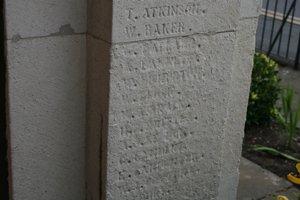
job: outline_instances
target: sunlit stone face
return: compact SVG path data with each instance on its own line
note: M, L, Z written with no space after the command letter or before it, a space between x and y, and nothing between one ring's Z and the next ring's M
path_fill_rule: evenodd
M221 167L221 145L224 132L224 126L227 112L228 96L231 69L233 64L233 52L235 37L234 31L210 36L198 35L120 44L112 45L112 63L110 71L111 80L108 142L108 174L107 195L108 199L170 199L174 200L189 199L211 199L216 197Z

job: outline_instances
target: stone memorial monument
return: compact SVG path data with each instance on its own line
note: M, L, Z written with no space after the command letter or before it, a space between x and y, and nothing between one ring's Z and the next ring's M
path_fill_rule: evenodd
M88 75L93 78L89 80L88 125L88 149L87 153L88 169L88 199L127 200L178 200L235 199L241 143L243 132L251 72L255 30L259 3L255 1L223 0L208 1L204 0L128 0L100 1L91 0L90 7L88 31L89 68ZM247 60L245 67L242 63Z
M11 195L14 200L209 200L235 200L238 177L238 170L251 74L255 32L259 9L259 0L60 0L38 1L5 0L5 14L7 26L8 108L9 122Z

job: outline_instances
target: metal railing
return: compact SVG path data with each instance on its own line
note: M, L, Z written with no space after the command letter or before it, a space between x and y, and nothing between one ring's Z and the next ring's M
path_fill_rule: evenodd
M291 64L297 69L299 68L300 58L300 5L297 0L263 0L263 13L260 17L258 29L257 34L256 49L261 52L266 53L266 54L279 62L284 63L291 65Z

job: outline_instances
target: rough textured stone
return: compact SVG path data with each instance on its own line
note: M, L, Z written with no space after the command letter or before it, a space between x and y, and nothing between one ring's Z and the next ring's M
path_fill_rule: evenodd
M256 18L261 14L262 0L251 0L249 1L245 0L241 0L240 18L242 19L249 18ZM245 32L247 31L245 30L244 30Z
M18 38L39 37L44 36L48 36L52 34L59 34L61 35L75 33L82 33L86 32L86 0L5 0L7 35L8 39Z
M12 164L13 196L16 200L46 199L131 200L165 200L232 199L235 194L240 148L250 74L250 57L253 53L251 44L246 50L243 46L247 46L252 40L256 17L254 12L248 12L253 2L240 5L240 0L160 0L87 0L51 0L46 2L36 1L6 0L7 35L10 131L12 150ZM86 159L87 193L85 198L84 159L85 123L87 135ZM86 63L88 80L87 103L87 116L85 119L85 74ZM86 2L88 11L87 28L87 46L85 34L75 35L86 31ZM251 32L244 34L242 30L246 30L251 27ZM241 65L245 60L247 64L245 70Z
M11 41L7 42L8 79L9 119L11 151L12 183L12 199L17 200L34 200L38 199L57 200L81 200L85 198L84 162L85 140L85 90L86 86L85 69L86 57L85 52L86 46L85 35L78 36L62 36L34 39L21 40L17 42Z
M235 49L235 65L232 72L231 93L227 123L227 128L224 139L222 150L223 158L221 182L219 190L220 190L220 200L225 198L228 199L234 199L236 198L239 169L239 164L241 156L242 142L244 134L244 124L245 126L247 108L251 78L251 74L253 66L253 57L255 46L255 36L257 24L257 18L260 13L260 0L248 1L250 0L241 0L241 13L240 20L238 24L237 35L237 39Z
M102 171L93 177L93 173L88 173L88 199L135 200L151 199L156 200L175 199L226 199L230 200L235 198L238 179L238 168L243 125L250 81L253 49L252 44L258 4L246 2L241 6L239 0L219 1L209 1L201 0L193 1L171 0L160 1L114 0L112 7L105 0L99 1L89 0L90 9L88 32L89 36L88 43L90 47L89 76L94 77L89 83L89 98L96 94L97 101L90 100L88 112L97 111L88 119L88 146L91 146L88 155L88 165L94 171ZM104 13L112 13L112 18L96 12L96 7L103 9L100 5L107 5L108 9ZM104 110L98 102L105 100L109 95L108 110ZM109 84L98 81L102 75ZM242 61L248 61L245 70ZM248 25L252 30L247 33ZM103 52L99 57L98 51ZM250 9L256 9L253 13ZM109 55L104 51L110 51ZM242 47L249 44L247 48Z
M109 123L107 152L107 199L186 199L212 199L217 197L220 178L221 162L221 148L219 148L223 141L226 115L228 110L230 77L233 64L233 52L235 41L235 32L228 32L208 36L200 35L139 42L127 44L113 45L112 52L110 75L110 92Z
M81 200L85 198L85 164L86 82L86 31L87 17L86 0L5 0L5 8L8 73L8 95L9 131L11 147L11 178L12 196L14 200L33 200L37 199L58 200Z

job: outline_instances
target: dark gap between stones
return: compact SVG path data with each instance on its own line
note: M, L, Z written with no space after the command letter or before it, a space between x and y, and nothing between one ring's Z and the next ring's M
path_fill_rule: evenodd
M6 70L5 47L5 38L4 29L5 31L4 25L5 27L4 18L4 1L1 1L0 4L0 59L0 199L3 200L8 200L9 198L9 194L8 171L7 146L6 127Z

